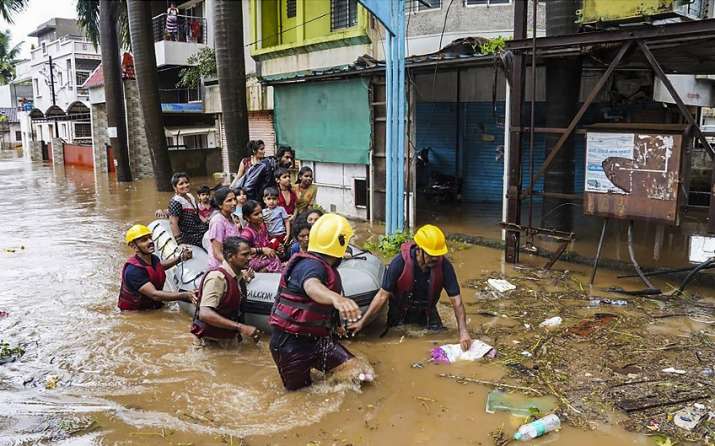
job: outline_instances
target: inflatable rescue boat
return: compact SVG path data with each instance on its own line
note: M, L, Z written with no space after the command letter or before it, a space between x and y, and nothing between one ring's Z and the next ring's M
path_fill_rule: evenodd
M338 268L341 278L345 296L355 301L364 313L381 286L385 267L381 260L372 254L351 245L352 258L344 260ZM264 332L271 331L267 321L274 301L278 293L280 273L256 273L255 277L247 286L248 296L242 308L246 324L254 325ZM193 257L166 271L166 280L164 289L168 291L191 291L199 288L202 279L208 268L208 254L203 248L191 245L186 245L192 249ZM163 260L179 255L179 247L172 234L168 220L160 219L149 224L155 246L155 254ZM193 316L195 308L192 303L178 302L183 311Z

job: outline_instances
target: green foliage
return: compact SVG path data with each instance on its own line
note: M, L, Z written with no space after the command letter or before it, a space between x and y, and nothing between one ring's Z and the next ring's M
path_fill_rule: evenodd
M506 41L504 37L500 36L489 40L480 46L480 53L483 55L492 55L496 54L501 51L505 48L505 43Z
M0 15L6 22L11 24L14 23L14 15L24 10L30 0L0 0Z
M13 47L10 47L11 37L10 31L8 30L4 32L0 32L0 85L5 85L14 79L15 75L15 65L17 64L20 50L20 46L22 42Z
M76 7L76 12L80 26L84 31L86 36L93 44L96 48L99 44L101 34L100 29L99 4L99 0L77 0ZM115 13L117 20L117 28L118 38L123 48L130 49L131 45L127 12L126 5L126 0L121 0L123 1L110 3L117 9Z
M399 251L402 244L411 240L412 238L412 233L405 231L398 232L388 235L380 235L376 241L370 240L365 243L365 249L370 251L379 253L386 258L390 258L396 255Z
M11 347L10 344L4 341L0 341L0 360L22 356L26 352L23 348L18 346L14 347Z
M198 87L203 77L217 77L216 55L214 48L205 47L194 54L187 59L188 66L180 70L180 78L176 87L194 88Z

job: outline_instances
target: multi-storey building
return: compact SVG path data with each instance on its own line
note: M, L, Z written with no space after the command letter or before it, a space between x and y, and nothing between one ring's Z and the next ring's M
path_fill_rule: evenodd
M32 51L28 64L29 70L25 76L31 79L33 92L33 107L30 114L34 139L47 143L56 137L69 142L83 142L87 143L91 141L91 129L88 104L88 91L81 86L101 61L99 49L86 39L76 20L59 18L53 18L42 24L28 36L37 38L37 43Z

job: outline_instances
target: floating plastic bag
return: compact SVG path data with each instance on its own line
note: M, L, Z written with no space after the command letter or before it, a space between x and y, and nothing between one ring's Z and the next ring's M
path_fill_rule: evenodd
M490 287L497 291L502 293L505 292L515 290L516 286L505 280L501 279L488 279L487 282Z
M479 340L474 340L469 350L467 351L462 351L460 344L447 344L433 349L431 353L432 361L436 363L444 364L453 363L461 360L468 361L472 361L480 359L486 356L493 358L496 354L496 350L491 346Z

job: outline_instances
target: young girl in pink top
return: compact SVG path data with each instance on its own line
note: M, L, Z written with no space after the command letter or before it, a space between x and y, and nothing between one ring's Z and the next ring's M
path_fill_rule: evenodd
M256 272L280 272L282 268L282 264L276 253L275 248L270 246L270 240L268 232L262 216L262 208L260 204L253 200L248 200L243 207L243 215L246 225L241 232L241 237L247 239L251 244L253 257L248 266Z

